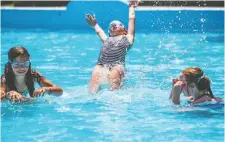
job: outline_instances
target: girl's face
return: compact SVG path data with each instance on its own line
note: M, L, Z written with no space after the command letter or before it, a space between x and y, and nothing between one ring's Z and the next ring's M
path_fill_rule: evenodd
M16 76L24 76L27 72L29 68L30 62L27 57L21 56L19 56L15 58L13 62L11 62L11 64L13 71Z
M181 76L180 74L179 80L183 82L184 83L183 90L184 94L186 94L188 96L196 96L194 95L198 94L198 90L196 84L194 83L189 82L189 81L185 75L181 73Z
M188 82L185 75L182 73L181 73L179 77L179 80L183 82L183 91L187 96L188 94Z
M110 35L113 36L123 35L126 34L127 31L125 30L123 26L113 26L110 30Z

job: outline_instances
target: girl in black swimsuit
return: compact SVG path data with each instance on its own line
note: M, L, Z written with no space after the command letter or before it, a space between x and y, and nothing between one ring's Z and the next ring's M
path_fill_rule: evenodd
M54 84L48 80L38 72L34 70L31 69L30 55L29 54L27 50L23 47L18 46L10 49L8 53L8 61L5 65L5 68L4 73L1 77L1 100L5 100L7 99L14 102L14 101L21 102L24 98L29 97L38 97L42 96L46 93L58 96L62 95L62 88L59 87ZM41 87L35 90L34 85L36 81Z

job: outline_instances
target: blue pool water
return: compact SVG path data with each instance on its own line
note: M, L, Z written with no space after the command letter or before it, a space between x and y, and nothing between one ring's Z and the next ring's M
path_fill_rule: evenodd
M31 55L32 67L43 74L45 77L64 89L64 93L62 97L56 97L46 96L37 100L30 104L18 104L2 103L1 109L2 131L2 141L41 141L45 142L78 141L155 141L153 142L161 141L165 142L170 141L178 142L201 141L224 141L224 110L223 105L191 107L186 105L176 107L171 104L168 99L171 85L171 79L178 76L181 70L190 66L200 66L212 80L212 89L215 96L223 97L224 91L224 36L223 30L210 33L204 31L187 33L180 32L176 33L165 32L137 33L135 43L126 58L126 65L127 71L125 81L123 86L120 90L113 92L108 91L106 86L96 95L89 95L87 89L87 85L98 56L101 45L101 42L93 31L51 31L40 29L27 30L9 29L2 28L1 69L2 74L4 70L4 65L7 61L7 53L10 48L17 45L21 45L27 48Z

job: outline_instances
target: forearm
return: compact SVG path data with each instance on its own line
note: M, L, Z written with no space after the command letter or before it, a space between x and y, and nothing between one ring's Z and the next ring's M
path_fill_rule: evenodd
M6 88L7 88L6 84L1 84L1 90L0 88L1 94L1 101L5 100L6 98L7 92Z
M1 90L1 101L5 100L6 99L6 95L5 91Z
M63 92L62 88L55 86L53 87L44 87L48 94L56 96L60 96L64 93Z
M43 79L40 83L39 86L40 84L41 88L43 88L46 92L47 93L51 95L57 96L61 96L63 92L62 88L57 86L48 80L47 79Z
M180 95L182 91L179 87L173 86L173 89L172 87L170 98L175 105L179 105L180 103Z
M135 13L134 6L130 6L129 9L129 18L128 29L128 33L134 35L135 29Z
M94 28L96 33L99 33L104 32L101 27L97 24L96 24L92 27Z
M96 30L95 31L103 42L107 37L105 33L101 27L97 24L94 24L96 25L92 27Z

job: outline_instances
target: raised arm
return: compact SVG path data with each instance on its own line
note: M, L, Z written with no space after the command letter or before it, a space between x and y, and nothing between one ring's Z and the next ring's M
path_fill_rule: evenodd
M175 105L179 105L180 103L180 95L181 95L183 88L182 90L184 83L185 82L179 81L177 79L176 84L174 81L173 84L171 92L170 97L169 97Z
M95 17L89 14L87 14L85 18L87 23L94 28L96 32L102 41L102 42L106 40L107 36L100 26L97 24L96 19Z
M134 40L135 34L135 12L134 8L138 5L139 1L135 0L137 1L131 1L129 4L129 15L128 30L128 37L131 43L132 45Z

